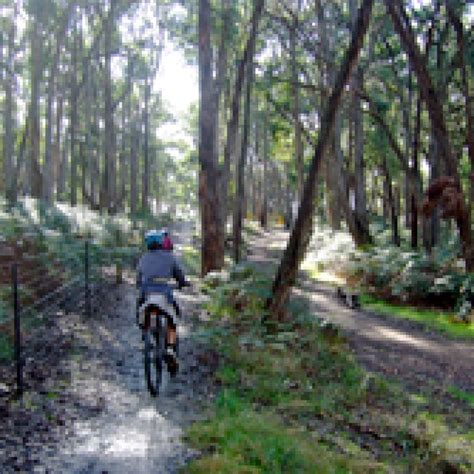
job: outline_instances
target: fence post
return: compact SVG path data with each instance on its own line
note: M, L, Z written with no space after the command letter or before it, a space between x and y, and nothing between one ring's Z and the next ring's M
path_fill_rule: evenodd
M85 311L86 317L90 318L92 313L91 306L90 287L89 254L89 242L87 239L85 242L85 255L84 262L85 284Z
M16 367L17 395L21 397L23 393L23 367L21 355L21 341L20 310L18 294L18 270L17 265L15 262L12 266L12 281L13 299L14 321L14 347Z

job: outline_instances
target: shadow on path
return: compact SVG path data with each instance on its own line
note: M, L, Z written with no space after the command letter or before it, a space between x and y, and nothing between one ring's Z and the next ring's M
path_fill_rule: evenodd
M353 310L341 304L336 297L334 288L314 281L303 272L299 273L298 287L293 290L293 295L302 298L308 302L312 313L336 324L342 329L359 361L369 370L401 379L412 388L420 388L420 384L427 385L433 384L443 391L452 386L474 393L474 344L468 341L454 340L446 335L429 331L421 325L400 319L363 310ZM248 260L263 265L269 265L274 269L286 244L288 233L277 229L251 236L249 246L252 250Z

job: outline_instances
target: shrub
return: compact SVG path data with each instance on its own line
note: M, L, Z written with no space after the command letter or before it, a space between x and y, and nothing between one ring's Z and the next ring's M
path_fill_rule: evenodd
M397 247L390 246L384 248L376 247L363 251L353 251L344 267L345 277L356 286L363 287L365 291L390 301L443 307L457 310L461 319L468 321L474 301L474 275L465 273L459 265L456 246L452 244L441 249L431 256L426 255L422 252L404 251Z

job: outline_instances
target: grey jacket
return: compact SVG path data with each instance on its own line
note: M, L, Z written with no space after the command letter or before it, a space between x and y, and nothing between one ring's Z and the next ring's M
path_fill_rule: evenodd
M148 251L140 257L137 269L137 286L139 286L143 283L152 278L158 278L169 279L173 278L177 280L180 286L185 285L185 276L181 267L178 263L175 257L171 252L162 250L151 250L153 251Z

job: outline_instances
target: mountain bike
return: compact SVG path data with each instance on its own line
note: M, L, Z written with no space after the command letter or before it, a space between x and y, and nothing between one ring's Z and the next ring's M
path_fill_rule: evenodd
M165 294L161 293L150 293L145 299L145 301L140 305L138 318L142 333L144 345L144 366L146 385L151 395L155 398L158 394L163 381L163 373L167 369L165 360L166 348L166 339L168 320L176 321L177 312L175 307L169 302ZM176 344L176 354L178 351L178 338Z

